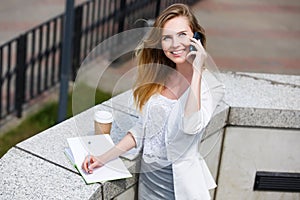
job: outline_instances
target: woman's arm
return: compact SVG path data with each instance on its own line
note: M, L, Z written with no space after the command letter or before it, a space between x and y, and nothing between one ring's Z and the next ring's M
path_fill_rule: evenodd
M82 170L83 168L85 172L89 173L93 173L93 169L96 168L101 167L106 163L118 157L124 153L128 151L134 147L136 147L136 143L134 138L130 132L128 132L124 138L116 145L112 148L103 154L99 156L87 156L84 161L82 165Z
M207 57L207 54L200 41L195 40L197 39L191 38L191 43L196 49L196 51L192 51L186 56L189 58L193 58L192 62L193 70L193 74L191 82L190 89L187 100L185 106L185 110L184 114L185 116L189 116L194 113L199 111L201 107L201 82L202 76L203 66Z
M193 66L193 74L191 82L190 89L187 100L185 105L184 116L182 126L184 132L190 134L196 134L208 124L219 101L223 98L225 90L224 85L209 71L203 69L204 61L207 65L212 60L207 54L199 41L196 43L195 39L192 39L192 45L199 49L195 53L195 51L189 53L188 56L194 55Z
M225 88L223 84L209 71L205 69L202 73L201 90L201 110L200 108L198 112L195 112L188 116L185 115L182 122L182 126L183 130L185 133L194 134L199 132L199 130L203 129L209 122L217 106L223 97L225 92Z
M189 116L193 114L194 113L199 111L201 107L201 86L202 72L198 71L199 70L194 70L192 79L190 89L187 100L185 105L185 109L184 116Z

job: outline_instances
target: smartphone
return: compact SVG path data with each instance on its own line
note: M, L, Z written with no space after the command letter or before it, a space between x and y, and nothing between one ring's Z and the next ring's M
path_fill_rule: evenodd
M201 41L202 40L202 36L201 33L197 32L195 32L193 36L193 38L194 38ZM190 51L196 51L196 49L192 44L190 47Z

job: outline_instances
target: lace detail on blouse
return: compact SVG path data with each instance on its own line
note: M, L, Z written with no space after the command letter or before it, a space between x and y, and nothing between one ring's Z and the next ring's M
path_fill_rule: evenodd
M145 161L149 163L153 162L157 162L163 164L168 164L166 147L165 140L166 133L169 116L176 100L172 100L160 95L155 95L149 99L146 112L145 126L144 145L143 157Z

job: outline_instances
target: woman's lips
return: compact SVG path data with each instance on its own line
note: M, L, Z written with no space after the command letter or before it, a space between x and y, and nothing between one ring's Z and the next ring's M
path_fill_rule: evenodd
M178 50L176 51L170 51L173 56L178 57L179 57L183 54L184 50Z

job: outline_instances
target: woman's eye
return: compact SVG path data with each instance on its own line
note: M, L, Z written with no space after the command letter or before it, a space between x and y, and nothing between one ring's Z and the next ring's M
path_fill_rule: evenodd
M179 35L178 33L179 37L184 37L188 34L184 33L179 33Z
M162 39L163 41L167 41L168 40L172 38L169 36L163 36Z

